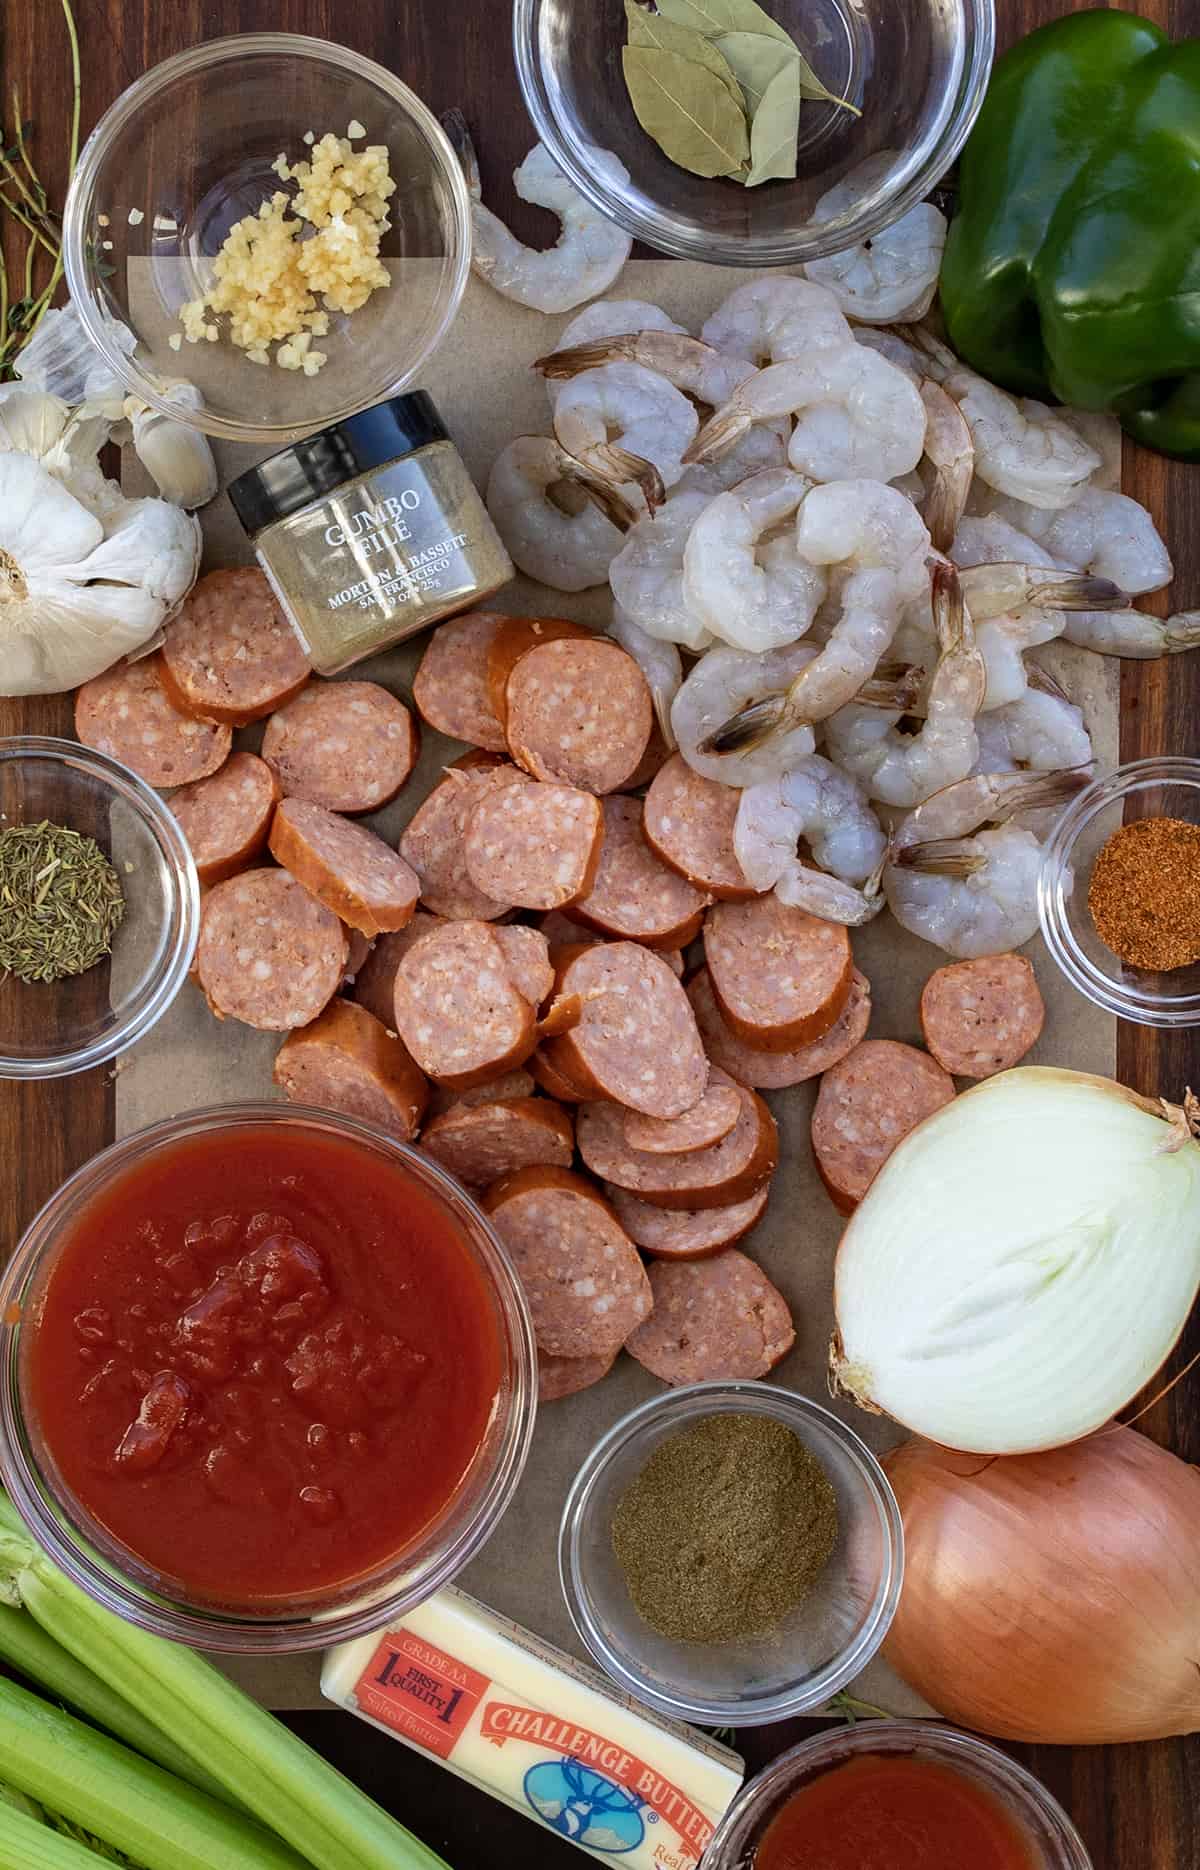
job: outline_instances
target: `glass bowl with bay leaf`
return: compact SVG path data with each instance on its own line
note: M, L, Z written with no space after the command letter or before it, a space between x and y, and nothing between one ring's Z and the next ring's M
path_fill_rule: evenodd
M146 1035L172 1002L187 976L199 930L199 885L185 837L167 805L135 774L107 756L62 739L28 736L0 740L0 1078L41 1079L71 1075L112 1060Z
M982 102L994 51L994 0L761 0L546 0L514 0L514 45L520 84L539 137L588 200L635 237L670 256L742 267L795 265L853 248L889 226L927 195L956 159Z
M791 1390L760 1381L699 1382L650 1399L623 1417L598 1441L580 1468L564 1506L559 1545L559 1576L572 1621L592 1657L621 1688L662 1713L704 1725L753 1726L814 1712L861 1673L884 1640L899 1601L903 1567L903 1530L896 1500L883 1470L866 1445L828 1409Z

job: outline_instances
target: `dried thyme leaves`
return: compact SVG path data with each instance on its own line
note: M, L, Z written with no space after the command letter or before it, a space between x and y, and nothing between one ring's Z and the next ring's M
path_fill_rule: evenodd
M124 899L115 869L93 838L45 820L37 824L11 826L0 831L0 981L10 974L25 982L50 982L85 972L110 952L112 939L125 911Z

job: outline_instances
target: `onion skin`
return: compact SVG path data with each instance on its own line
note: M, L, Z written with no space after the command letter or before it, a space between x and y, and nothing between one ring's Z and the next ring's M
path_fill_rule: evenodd
M954 1453L919 1440L906 1442L883 1460L905 1521L906 1569L899 1609L883 1647L889 1662L945 1717L985 1734L1015 1741L1084 1745L1148 1740L1200 1731L1200 1472L1130 1428L1115 1426L1060 1450L991 1459Z

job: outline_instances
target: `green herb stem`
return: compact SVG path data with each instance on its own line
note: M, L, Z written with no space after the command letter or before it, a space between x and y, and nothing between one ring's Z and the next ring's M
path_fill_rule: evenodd
M26 1612L0 1605L0 1658L45 1694L61 1701L166 1770L215 1797L223 1797L220 1786L160 1729L54 1640Z
M180 1781L122 1745L11 1682L0 1679L0 1774L28 1795L132 1857L147 1870L304 1870L302 1858L241 1813Z

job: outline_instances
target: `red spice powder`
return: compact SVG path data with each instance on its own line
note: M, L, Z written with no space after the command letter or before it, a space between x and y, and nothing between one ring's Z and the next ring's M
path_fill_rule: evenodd
M1200 826L1169 817L1153 817L1122 826L1109 837L1095 862L1088 890L1088 906L1100 939L1122 960L1132 966L1153 971L1168 971L1185 967L1200 957Z

